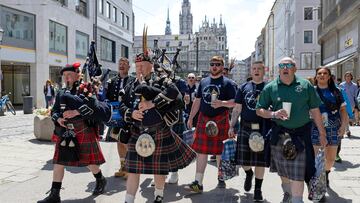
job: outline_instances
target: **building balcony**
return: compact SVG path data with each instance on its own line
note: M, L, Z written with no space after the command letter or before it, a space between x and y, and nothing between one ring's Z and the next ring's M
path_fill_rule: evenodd
M325 17L323 16L324 19L321 22L318 27L318 33L319 39L332 29L343 20L349 16L352 15L357 16L360 11L360 1L356 0L343 0L336 4L335 6L331 12Z

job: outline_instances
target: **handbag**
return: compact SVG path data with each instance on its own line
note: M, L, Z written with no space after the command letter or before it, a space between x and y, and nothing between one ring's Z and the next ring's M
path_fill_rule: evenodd
M228 180L238 175L238 169L237 167L235 157L236 159L236 141L233 139L229 139L224 141L224 145L223 150L221 157L219 169L219 179L224 180Z
M310 180L309 185L310 183L309 190L309 199L313 200L314 201L319 201L325 196L327 188L326 184L326 180L325 161L325 154L324 149L320 149L318 153L315 158L315 166L316 170L315 174Z

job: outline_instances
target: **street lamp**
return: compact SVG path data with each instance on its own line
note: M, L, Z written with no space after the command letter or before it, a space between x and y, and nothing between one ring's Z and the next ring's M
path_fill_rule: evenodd
M2 96L2 82L3 76L1 66L1 48L2 40L4 31L0 26L0 99ZM0 116L3 116L4 115L4 111L3 113L2 108L0 108Z

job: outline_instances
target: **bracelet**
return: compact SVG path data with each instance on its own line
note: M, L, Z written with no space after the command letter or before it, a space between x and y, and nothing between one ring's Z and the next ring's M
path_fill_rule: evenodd
M277 119L276 118L275 112L272 112L271 114L271 118L273 119Z

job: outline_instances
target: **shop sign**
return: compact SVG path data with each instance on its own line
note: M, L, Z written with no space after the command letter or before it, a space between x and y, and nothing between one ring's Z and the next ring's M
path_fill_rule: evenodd
M353 39L352 38L348 38L345 42L345 48L347 48L353 45Z

